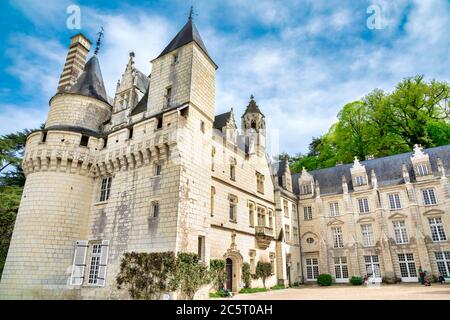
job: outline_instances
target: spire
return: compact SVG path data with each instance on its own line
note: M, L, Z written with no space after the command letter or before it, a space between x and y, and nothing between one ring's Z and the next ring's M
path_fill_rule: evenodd
M99 62L97 55L93 55L90 59L86 64L84 71L78 79L76 83L72 88L70 92L94 98L102 101L109 104L104 84Z
M193 16L194 14L193 7L191 7L191 11L189 15L188 21L178 34L177 34L169 44L161 53L157 58L161 57L187 44L192 42L196 42L197 44L212 61L209 55L205 45L193 21Z
M259 107L254 99L254 95L253 94L250 96L250 100L245 112L244 113L242 117L249 113L254 113L252 114L258 113L265 117L264 115L259 108Z

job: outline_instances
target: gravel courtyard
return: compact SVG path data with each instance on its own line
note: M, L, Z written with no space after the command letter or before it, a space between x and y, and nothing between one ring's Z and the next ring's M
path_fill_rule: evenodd
M239 294L232 298L236 300L330 300L450 300L450 284L434 284L430 287L426 287L419 284L399 284L397 285L382 285L378 287L336 285L329 287L320 287L315 285L279 290L275 290L267 292L250 294Z

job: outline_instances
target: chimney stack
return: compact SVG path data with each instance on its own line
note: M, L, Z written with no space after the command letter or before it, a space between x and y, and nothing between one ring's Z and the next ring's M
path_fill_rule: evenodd
M79 76L83 72L85 65L87 56L89 52L92 43L82 34L80 33L70 38L71 42L66 60L62 74L61 74L57 92L60 93L69 92L72 87L76 82Z

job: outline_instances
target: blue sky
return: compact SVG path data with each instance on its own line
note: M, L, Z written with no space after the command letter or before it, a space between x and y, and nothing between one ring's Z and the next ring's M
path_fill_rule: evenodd
M450 38L448 34L450 23L450 3L446 0L413 1L397 0L348 1L340 0L227 1L199 0L130 1L2 0L0 7L0 55L0 134L38 126L45 121L48 110L48 101L55 92L66 54L70 36L81 31L94 41L100 25L105 28L105 40L100 56L102 70L109 95L113 97L116 83L125 69L130 50L136 52L136 66L145 73L151 73L150 60L157 56L185 23L189 6L193 4L197 13L195 21L210 54L218 65L216 110L217 114L234 108L237 118L242 114L251 93L256 99L267 119L269 130L279 132L279 150L291 153L306 152L311 137L323 134L336 119L337 113L344 104L358 99L376 88L391 91L399 81L406 77L422 74L429 80L434 79L450 82ZM70 30L66 28L67 8L71 3L81 7L81 30ZM381 9L381 29L369 29L366 23L369 16L366 9L373 4Z

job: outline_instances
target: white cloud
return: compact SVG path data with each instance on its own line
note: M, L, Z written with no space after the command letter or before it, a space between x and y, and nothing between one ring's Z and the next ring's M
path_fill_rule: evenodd
M239 0L231 3L202 2L197 20L203 39L212 57L219 66L217 77L217 114L234 107L236 117L240 118L252 92L266 117L270 129L278 129L281 137L280 149L291 153L306 152L311 137L323 134L336 119L336 114L344 104L360 98L375 88L390 90L404 77L422 73L430 79L450 80L448 73L450 41L446 31L450 21L449 3L444 0L420 1L400 1L376 0L370 2L381 6L386 25L383 30L366 30L366 6L343 1L294 1L290 3L269 1L258 2ZM115 86L125 68L130 50L136 52L136 66L145 73L150 73L150 60L156 57L184 23L137 8L128 8L121 12L96 11L83 6L84 27L92 37L100 25L104 25L106 37L100 56L102 70L109 95L114 95ZM39 37L21 36L19 43L10 50L13 61L10 71L22 81L25 88L37 88L36 101L46 102L56 89L56 83L62 68L68 43L60 43ZM28 113L14 105L0 108L0 120L6 119L6 114L13 112L18 120L7 128L12 131L27 126L36 127ZM225 30L212 20L218 16L228 17L237 28L232 32ZM249 30L256 25L249 25L249 20L270 31L252 36ZM44 102L42 109L27 109L44 120L47 106ZM39 17L32 17L36 23L42 23L42 19L50 18L47 13ZM28 17L34 9L22 6ZM24 1L31 5L44 6L41 2ZM39 52L34 61L32 52Z
M0 104L0 123L2 124L0 127L0 135L6 134L19 131L26 128L31 129L39 128L45 121L47 114L47 108L26 107L19 105L13 105L9 104L3 105Z

